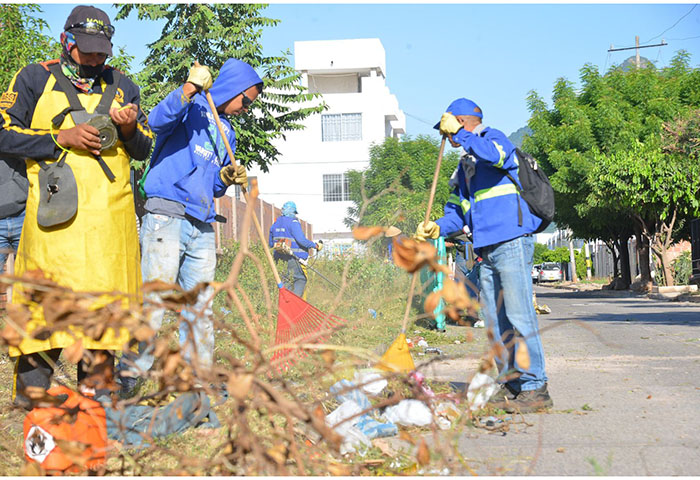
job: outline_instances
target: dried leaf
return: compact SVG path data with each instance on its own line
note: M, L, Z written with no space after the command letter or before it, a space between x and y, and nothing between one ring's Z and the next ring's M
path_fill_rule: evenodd
M230 395L240 401L242 401L246 399L251 389L253 382L253 374L242 374L234 373L229 376L227 388Z
M37 462L33 461L27 461L21 469L20 474L22 476L28 476L35 477L44 476L45 474L43 469Z
M529 370L530 366L530 358L528 350L524 340L522 339L518 339L518 344L516 348L515 355L515 361L519 368L525 370Z
M385 455L392 458L396 456L397 454L396 450L393 449L387 440L379 438L372 440L372 444L377 448Z
M17 330L8 324L7 323L0 334L0 335L5 343L10 346L17 347L19 346L22 340L22 337Z
M134 338L139 341L144 341L149 340L157 333L153 329L146 325L142 325L136 329L133 333Z
M424 305L424 309L425 313L431 315L434 319L435 313L434 313L438 306L441 298L441 291L434 291L429 294L426 298Z
M63 355L67 361L73 364L77 364L83 357L83 344L82 339L79 339L71 345L63 350Z
M365 226L356 226L352 231L354 239L359 240L367 240L372 237L382 234L384 232L384 228L379 226L363 227Z
M180 357L179 353L169 353L164 362L163 373L163 377L167 379L167 378L172 376L175 372L180 362Z
M556 449L556 452L559 453L563 453L565 452L565 448L564 447L560 447Z
M36 386L27 386L24 391L25 396L32 400L38 400L42 399L47 396L52 397L49 395L47 395L45 388Z
M419 465L423 466L430 464L430 452L426 443L424 439L421 439L421 442L418 448L416 457Z
M7 304L5 308L7 314L14 323L20 328L25 329L27 324L31 318L31 312L25 305L21 304Z
M331 475L338 476L351 476L351 470L349 465L338 463L329 463L327 467L328 471Z
M272 447L267 450L266 453L273 461L279 465L283 465L286 462L288 454L288 449L282 442Z
M334 350L323 350L320 355L324 361L329 367L333 365L335 361L336 355Z
M413 445L415 445L415 441L414 437L404 430L400 430L399 434L399 438Z
M435 263L437 252L433 245L426 242L418 242L409 238L404 238L399 241L394 238L392 252L394 263L399 267L404 269L410 273L412 273L429 263Z

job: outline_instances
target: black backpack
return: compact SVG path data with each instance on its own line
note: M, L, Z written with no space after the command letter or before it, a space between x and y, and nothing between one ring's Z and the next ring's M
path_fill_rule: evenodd
M518 184L510 173L506 172L506 176L511 180L516 187L520 196L525 200L531 212L542 220L540 227L534 233L538 233L547 228L553 219L555 209L554 192L548 178L543 171L539 167L535 158L516 147L515 152L519 160L519 164L518 175L522 189ZM518 201L518 225L522 227L522 210Z

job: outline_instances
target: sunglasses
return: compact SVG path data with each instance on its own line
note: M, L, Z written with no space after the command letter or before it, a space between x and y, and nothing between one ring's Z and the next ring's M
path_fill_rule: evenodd
M110 25L105 25L95 22L82 22L80 23L72 24L65 30L69 30L74 28L78 28L83 29L84 33L93 34L99 34L100 32L104 33L109 40L113 35L115 31L114 26Z
M241 92L242 98L242 107L244 108L248 108L252 105L253 101L244 93L246 92Z

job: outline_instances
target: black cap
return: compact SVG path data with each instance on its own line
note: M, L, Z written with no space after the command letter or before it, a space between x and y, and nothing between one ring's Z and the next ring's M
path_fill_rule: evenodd
M99 25L112 27L109 17L103 10L90 6L78 6L73 9L68 18L64 27L65 32L69 30L74 36L78 47L82 52L89 53L103 53L110 56L112 55L112 50L111 35L108 36L106 32L102 30L90 33L84 28L79 25L89 23L95 23Z

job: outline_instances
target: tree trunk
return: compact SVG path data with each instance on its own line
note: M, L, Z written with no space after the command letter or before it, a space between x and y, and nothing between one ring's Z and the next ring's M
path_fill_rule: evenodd
M638 262L640 273L640 284L642 291L647 291L650 289L652 281L649 258L650 250L648 238L642 233L641 227L637 227L635 233L637 241L637 248Z
M630 262L628 244L628 237L624 237L620 236L617 241L620 265L620 277L622 280L624 287L628 289L632 282L630 267Z

